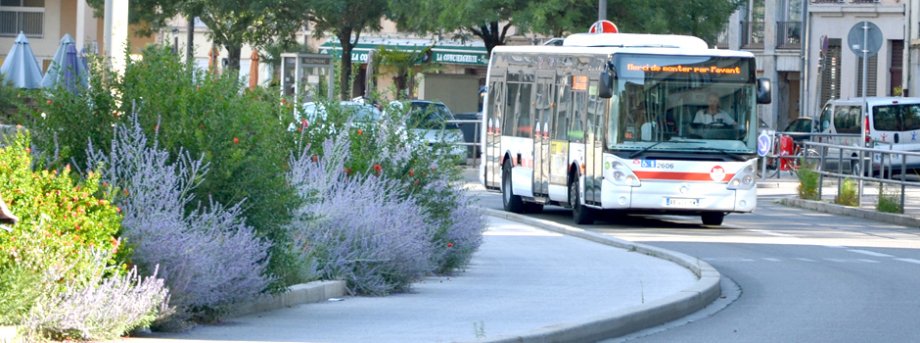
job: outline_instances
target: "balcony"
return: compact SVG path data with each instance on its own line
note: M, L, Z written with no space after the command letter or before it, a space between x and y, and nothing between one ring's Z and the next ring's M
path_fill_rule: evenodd
M755 22L742 21L741 24L741 47L747 49L762 49L764 46L764 23L759 21Z
M880 0L811 0L811 3L816 4L844 4L848 3L857 4L875 4L880 3Z
M776 31L777 35L776 44L777 49L801 49L801 43L802 21L784 21L782 22L777 22Z

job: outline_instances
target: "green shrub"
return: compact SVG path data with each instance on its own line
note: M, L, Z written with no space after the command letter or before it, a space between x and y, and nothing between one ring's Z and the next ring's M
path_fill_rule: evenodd
M799 181L798 192L800 199L813 200L818 200L819 175L817 171L814 170L813 166L804 163L798 170L797 174Z
M118 208L102 197L97 175L92 174L85 180L78 183L73 180L69 168L64 168L62 172L52 171L32 171L29 133L19 133L8 145L0 149L0 195L20 221L9 230L0 230L0 288L0 320L7 323L16 322L30 309L39 294L60 290L65 283L86 281L92 274L93 264L84 257L90 250L119 251L106 264L122 266L130 252L115 238L120 229L121 216Z
M40 163L49 168L59 169L68 164L79 164L85 161L87 142L107 142L111 140L113 124L120 120L121 114L116 107L116 99L111 90L115 84L105 78L92 77L89 88L79 88L75 94L62 87L57 87L41 92L34 93L34 102L27 97L20 98L29 103L22 103L15 119L16 123L26 126L32 131L33 144L39 153ZM102 63L94 61L92 67L94 76L109 74Z
M128 65L121 87L124 111L130 110L129 103L133 101L138 104L141 125L151 137L156 134L161 146L177 157L182 149L196 157L201 155L209 166L209 172L194 191L197 199L212 199L221 204L234 204L244 201L245 221L261 236L273 241L269 271L280 279L276 288L303 281L290 265L299 259L290 255L289 237L283 226L291 219L291 212L300 200L285 179L286 162L294 143L292 135L287 130L291 115L282 116L278 105L281 101L277 91L245 91L243 86L232 73L217 76L188 68L169 49L153 47L145 50L143 60Z
M881 212L890 213L903 213L903 208L900 202L900 192L887 192L880 189L880 195L876 207L877 211Z
M857 194L857 183L853 180L848 178L843 180L840 186L840 191L835 199L835 203L838 204L848 206L859 206Z

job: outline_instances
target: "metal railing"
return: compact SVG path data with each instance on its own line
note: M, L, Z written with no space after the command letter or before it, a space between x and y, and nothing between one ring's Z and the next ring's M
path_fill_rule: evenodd
M797 49L801 48L802 21L782 21L776 23L776 31L777 37L776 42L777 48L786 49Z
M817 164L815 169L819 176L817 194L819 200L822 195L822 187L825 177L837 178L838 182L838 190L842 186L845 179L854 179L858 181L857 195L858 203L862 203L866 182L879 183L879 198L883 197L885 185L895 185L900 188L899 207L902 214L905 207L907 186L920 188L920 182L907 180L908 172L912 172L911 161L920 161L920 153L916 152L902 151L888 149L859 147L851 145L844 145L805 141L803 149L812 149L818 153L817 161L809 161ZM859 168L845 172L843 167L846 163ZM828 167L836 163L836 171Z
M478 165L481 154L480 129L482 124L482 120L476 119L455 119L446 121L449 124L457 124L464 133L464 142L453 142L452 145L459 145L467 147L467 158L472 159L471 164L474 165Z

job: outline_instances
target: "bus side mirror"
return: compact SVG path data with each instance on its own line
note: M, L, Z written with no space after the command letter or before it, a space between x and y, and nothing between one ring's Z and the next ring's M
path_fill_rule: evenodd
M757 78L757 86L756 95L758 104L770 104L772 101L772 88L771 81L767 78Z
M613 80L614 76L607 70L601 72L600 76L599 85L598 97L608 99L612 97L612 88Z

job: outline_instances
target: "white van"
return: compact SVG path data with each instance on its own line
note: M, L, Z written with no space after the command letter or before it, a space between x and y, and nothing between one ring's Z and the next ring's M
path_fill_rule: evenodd
M920 98L900 97L868 97L864 98L839 99L829 100L822 111L817 124L817 131L836 135L817 140L834 144L870 147L880 149L920 152ZM908 158L906 169L920 169L920 158ZM886 168L890 165L898 173L902 161L897 157L895 161L885 161ZM874 171L878 171L882 162L882 154L875 154L873 158ZM854 172L858 172L858 164L851 163ZM866 135L864 142L861 135L864 130Z

